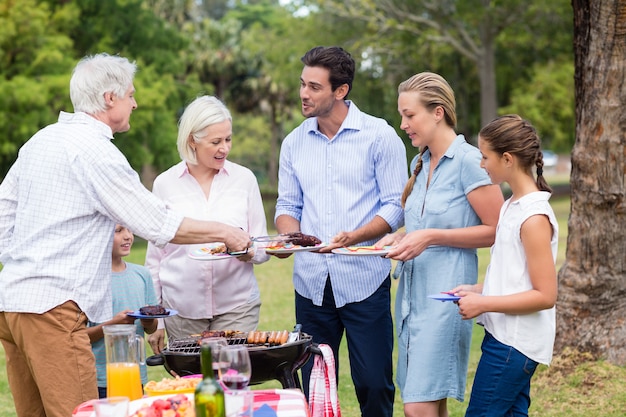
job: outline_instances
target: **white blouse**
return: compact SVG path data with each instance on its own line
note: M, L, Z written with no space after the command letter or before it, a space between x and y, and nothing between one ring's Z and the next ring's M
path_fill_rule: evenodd
M526 261L526 257L520 234L522 224L532 215L546 215L553 228L551 247L553 259L556 263L558 244L558 223L548 200L551 194L547 192L532 192L515 201L507 200L501 209L499 222L497 226L495 242L491 249L491 261L486 274L482 295L508 295L530 290L532 287ZM490 312L481 314L477 321L500 342L513 347L534 361L548 365L552 358L556 327L555 307L528 314L518 315Z
M227 312L252 300L258 299L260 295L252 265L264 262L270 258L262 248L255 247L255 254L251 261L243 262L235 258L213 261L194 260L189 257L189 252L204 245L187 245L167 244L162 250L149 243L146 258L146 265L152 274L157 298L177 310L181 317L191 319L208 319ZM256 177L249 169L227 160L224 167L214 178L208 200L197 181L189 172L185 162L181 162L158 176L153 184L153 193L165 201L171 207L191 218L202 220L218 221L245 230L252 236L267 235L266 218Z

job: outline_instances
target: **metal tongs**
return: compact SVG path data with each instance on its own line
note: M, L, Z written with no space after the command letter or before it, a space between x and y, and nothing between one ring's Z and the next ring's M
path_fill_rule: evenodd
M261 236L250 238L254 242L288 242L297 239L296 237L293 237L288 234L276 234L274 235Z
M289 334L287 343L291 343L300 340L301 336L301 334L302 324L297 323L294 327L294 330L291 332Z
M239 256L244 255L248 253L249 248L247 248L241 251L231 251L230 249L226 248L226 254L232 256Z

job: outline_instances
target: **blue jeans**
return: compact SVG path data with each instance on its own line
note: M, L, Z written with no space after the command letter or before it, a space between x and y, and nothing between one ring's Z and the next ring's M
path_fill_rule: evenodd
M513 417L528 416L528 411L530 404L530 381L538 364L512 347L501 343L494 338L489 332L485 331L485 335L481 346L482 354L478 366L472 389L469 405L466 412L465 417Z
M387 277L376 291L369 297L359 302L347 304L340 308L336 307L329 277L326 283L322 306L315 306L310 299L303 297L296 292L295 296L296 316L297 322L303 324L302 331L312 336L314 342L320 344L328 344L334 352L337 376L339 365L338 356L339 346L345 330L351 373L360 407L362 417L392 417L395 388L392 375L393 326L390 309L390 277ZM304 393L308 396L309 382L314 355L302 369L302 384Z

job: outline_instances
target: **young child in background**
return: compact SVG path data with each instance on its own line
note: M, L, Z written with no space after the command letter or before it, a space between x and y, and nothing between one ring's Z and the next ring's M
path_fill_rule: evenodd
M112 263L111 286L114 312L118 312L111 320L103 323L94 323L90 322L87 329L96 361L98 388L100 398L107 397L106 362L106 357L102 326L117 324L135 324L137 334L143 337L145 333L151 334L157 329L157 319L145 319L137 320L127 315L128 312L133 312L146 305L156 305L157 301L150 272L144 266L125 262L122 258L129 255L135 237L130 230L118 223L115 228L112 252ZM144 385L147 381L147 369L145 364L140 366L141 380Z
M558 224L548 200L552 192L543 176L543 161L539 138L532 124L516 115L498 117L480 130L478 143L482 156L481 164L495 184L508 183L513 193L501 209L494 244L491 249L491 259L483 284L462 285L450 290L461 298L458 302L459 312L464 319L477 317L477 322L484 326L485 334L482 344L482 353L474 381L466 417L483 416L527 416L530 403L530 381L539 362L548 365L552 358L555 335L555 305L557 297L557 275L555 266L558 240ZM536 168L537 179L533 177L533 168Z

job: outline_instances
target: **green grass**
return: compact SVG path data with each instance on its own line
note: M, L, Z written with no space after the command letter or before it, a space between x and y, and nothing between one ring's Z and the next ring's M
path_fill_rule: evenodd
M584 355L574 352L556 356L552 367L541 366L533 380L532 386L530 415L534 417L573 417L595 415L610 417L623 416L626 409L626 392L624 388L626 379L626 368L616 366L600 361L589 361ZM270 261L255 268L263 300L259 328L268 330L279 329L291 329L294 324L293 286L291 282L292 258L279 259L273 257ZM344 342L340 354L340 376L338 389L343 416L356 416L360 415L349 370L346 347ZM476 366L480 353L480 344L482 337L482 329L477 327L473 338L465 403L448 400L449 417L460 417L464 414ZM560 226L560 242L557 263L559 267L564 262L569 208L569 198L557 198L552 201ZM16 417L6 378L4 351L0 348L0 417ZM138 240L128 261L142 264L145 254L145 243ZM490 254L488 249L480 249L479 254L479 277L483 278ZM159 380L167 375L162 367L149 367L150 380ZM398 392L394 409L394 417L403 415L403 408ZM254 388L280 388L279 382L271 381ZM394 300L398 282L392 284L392 300Z

